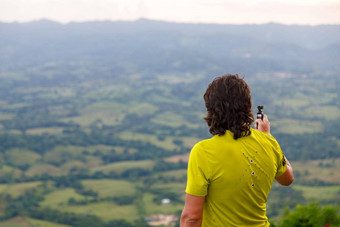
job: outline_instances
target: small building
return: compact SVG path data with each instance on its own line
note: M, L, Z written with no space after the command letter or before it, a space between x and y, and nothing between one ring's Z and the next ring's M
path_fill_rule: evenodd
M161 200L161 204L170 204L171 200L168 198L164 198Z

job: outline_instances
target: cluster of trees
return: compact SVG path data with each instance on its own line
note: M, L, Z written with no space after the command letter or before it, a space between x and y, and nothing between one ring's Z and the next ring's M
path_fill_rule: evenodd
M42 193L36 189L31 190L27 191L22 195L21 195L17 198L13 198L9 195L1 195L0 197L0 201L5 203L6 204L6 208L4 212L4 215L0 217L0 220L4 220L17 216L22 216L29 215L28 212L29 212L31 208L39 206L39 202L43 201L44 199L43 193Z
M274 223L272 226L276 227L318 227L322 226L329 227L340 227L340 207L333 207L329 206L323 207L316 203L311 203L305 206L301 205L297 205L294 210L290 212L289 209L286 209L285 213L276 226Z

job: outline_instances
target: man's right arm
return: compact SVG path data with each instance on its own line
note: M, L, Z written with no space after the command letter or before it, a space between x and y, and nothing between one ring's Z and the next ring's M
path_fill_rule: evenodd
M276 178L275 178L279 184L286 186L290 185L294 180L293 170L291 165L286 157L284 157L286 161L287 167L287 168L286 172L282 175ZM270 123L266 114L263 115L263 120L261 119L256 119L255 124L255 128L260 131L262 132L266 132L270 133Z
M282 175L276 178L275 178L278 183L282 185L287 186L291 184L294 180L294 178L293 169L288 160L286 157L284 157L286 161L287 168L286 172Z

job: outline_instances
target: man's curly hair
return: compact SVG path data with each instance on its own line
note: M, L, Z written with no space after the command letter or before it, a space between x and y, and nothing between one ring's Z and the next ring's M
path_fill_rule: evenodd
M207 109L207 115L204 119L210 128L209 130L212 135L224 135L227 129L234 133L234 138L235 140L241 137L246 136L251 134L250 127L254 119L251 109L252 105L251 98L250 89L246 82L237 75L239 74L231 75L233 74L228 74L216 78L210 83L204 95L205 104Z

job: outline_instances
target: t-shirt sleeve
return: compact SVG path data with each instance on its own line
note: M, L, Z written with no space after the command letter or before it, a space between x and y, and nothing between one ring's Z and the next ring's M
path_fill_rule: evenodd
M206 196L207 194L209 179L207 176L209 175L209 170L207 164L206 166L206 161L204 153L201 149L198 143L192 149L189 158L187 174L187 184L185 192L191 195L198 196Z
M274 148L277 155L278 164L277 165L277 171L275 177L275 178L280 176L284 174L286 172L287 168L287 166L285 156L284 156L279 144L278 144L276 140L275 141L275 148Z

